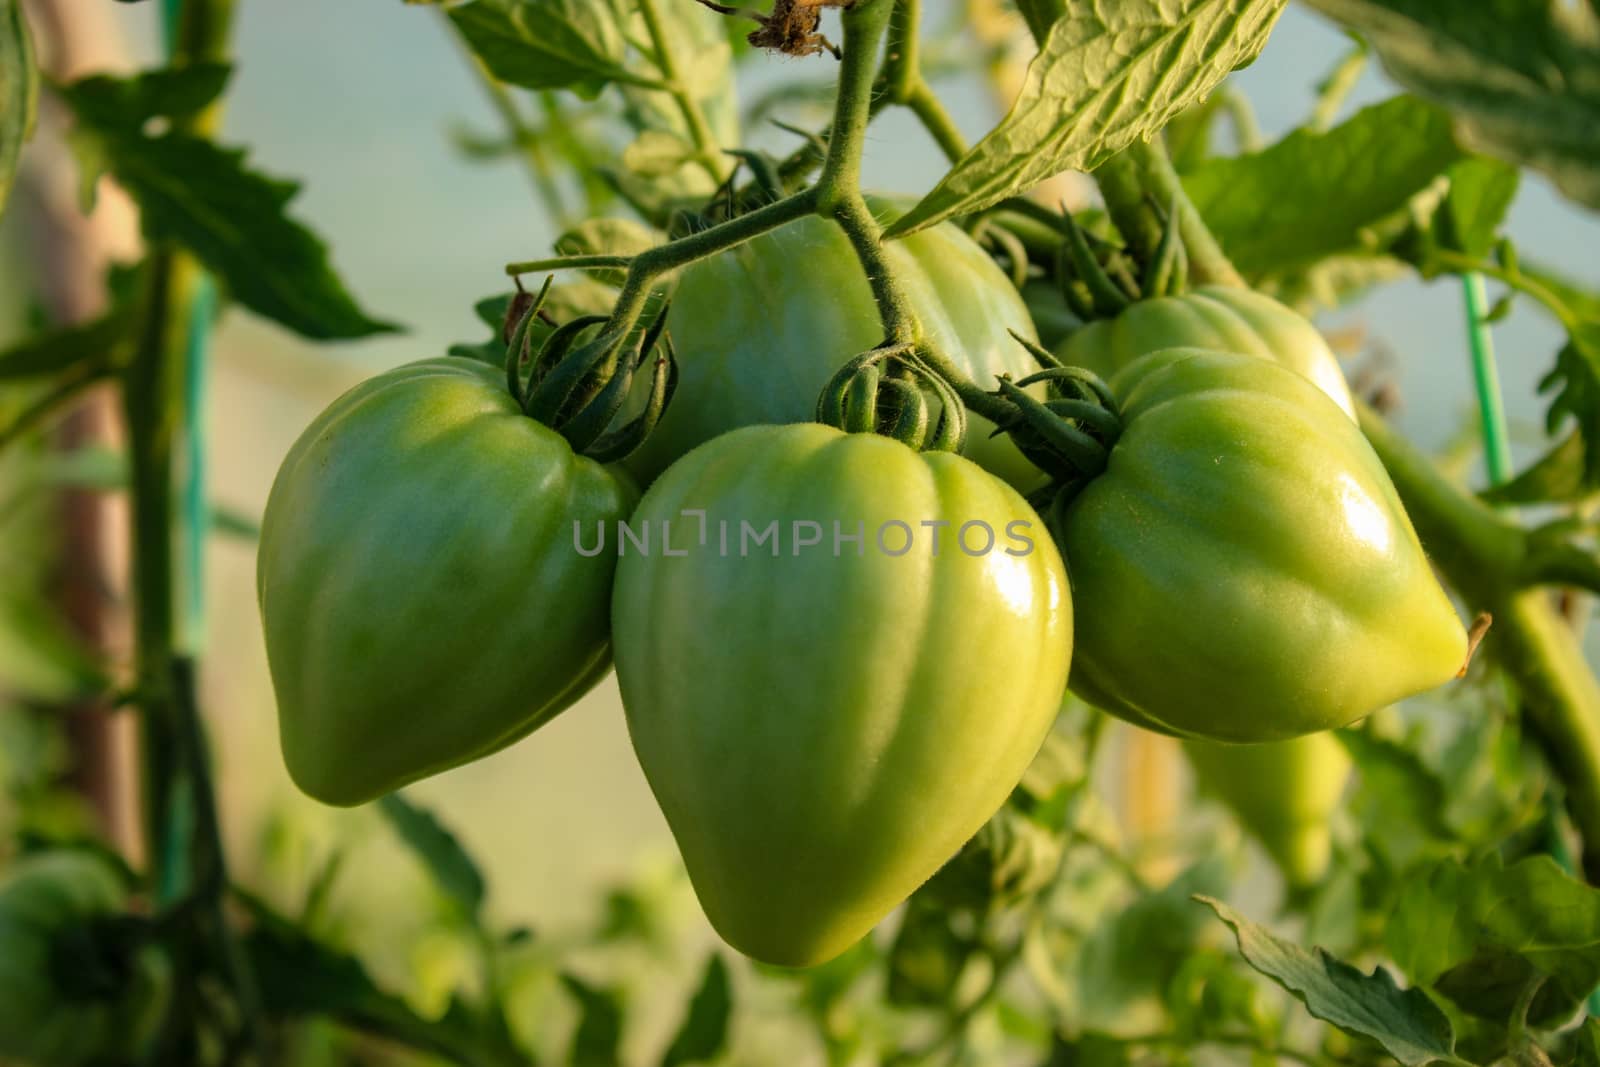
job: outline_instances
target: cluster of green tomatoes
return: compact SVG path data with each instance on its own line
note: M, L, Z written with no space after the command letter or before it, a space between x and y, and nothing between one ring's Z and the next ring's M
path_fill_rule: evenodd
M259 552L258 589L288 771L308 795L350 806L505 748L570 706L615 666L632 742L710 921L731 945L764 962L807 967L843 952L932 875L1005 803L1071 693L1131 723L1192 741L1195 764L1226 787L1239 776L1343 784L1325 733L1458 674L1468 640L1379 460L1362 435L1340 370L1315 328L1290 310L1248 290L1210 288L1138 302L1069 336L1056 354L1109 379L1101 414L1030 384L1035 410L1062 413L1064 438L1091 438L1104 455L1097 474L1056 487L1032 461L1050 432L1001 433L974 415L963 456L813 422L819 390L882 335L876 306L844 235L828 220L807 217L683 270L665 324L678 360L676 390L641 445L614 462L600 433L630 388L539 358L533 379L464 358L429 359L373 378L335 401L291 448L270 494ZM963 231L945 224L885 249L923 330L970 380L1011 395L1040 368L1011 332L1035 338L1026 307L1004 274ZM933 531L911 551L890 554L865 541L726 550L700 531L771 523ZM1308 812L1285 793L1251 825L1292 875L1316 868L1326 844L1294 837ZM972 524L1035 531L1027 552L1006 541L976 552L955 533ZM556 330L551 342L580 345L586 324ZM648 550L621 530L655 533Z

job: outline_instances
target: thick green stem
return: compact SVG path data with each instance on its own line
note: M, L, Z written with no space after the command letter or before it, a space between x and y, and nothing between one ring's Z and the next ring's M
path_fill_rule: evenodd
M950 162L955 164L969 152L967 143L942 103L926 82L920 79L905 103L917 117Z
M1376 413L1363 406L1360 412L1362 428L1387 467L1427 550L1470 606L1495 616L1485 644L1520 690L1527 721L1566 784L1568 810L1584 841L1584 869L1590 882L1600 882L1600 687L1586 662L1578 638L1555 609L1545 590L1521 588L1525 536L1485 505L1448 482L1419 450L1393 431Z
M881 229L860 192L860 173L879 48L895 8L892 0L865 0L843 12L844 37L842 62L828 154L816 187L816 213L835 220L845 232L865 272L884 326L886 343L912 343L919 339L921 330L894 275L881 242Z
M730 162L723 156L703 109L686 86L678 60L666 33L656 0L638 0L638 6L650 37L656 63L666 85L666 90L673 98L683 118L691 141L697 151L696 160L718 183L723 180Z

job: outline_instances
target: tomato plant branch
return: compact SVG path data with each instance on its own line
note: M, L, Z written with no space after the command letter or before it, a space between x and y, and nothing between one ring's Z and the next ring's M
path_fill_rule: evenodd
M1554 608L1544 588L1518 588L1524 537L1486 505L1449 483L1427 458L1364 405L1360 411L1362 428L1385 464L1430 555L1473 609L1489 611L1495 618L1486 643L1520 691L1527 719L1566 784L1568 810L1584 841L1584 869L1591 882L1600 881L1600 687L1585 660L1578 638Z
M664 89L674 100L683 118L692 143L696 150L695 160L717 183L725 179L727 163L712 131L704 111L685 83L678 57L674 52L661 17L656 0L638 0L639 10L651 39L653 56L665 83Z
M884 59L882 81L884 93L892 103L906 107L916 116L950 162L955 162L966 154L968 147L957 126L923 76L920 65L920 0L897 0L890 22L888 50Z
M556 256L507 264L506 274L513 276L552 270L581 269L628 269L636 257L618 255L596 254L590 255Z
M1199 285L1246 285L1244 281L1190 200L1163 141L1153 138L1148 141L1135 141L1124 151L1138 176L1139 188L1158 205L1175 205L1178 212L1178 234L1184 241L1184 249L1189 255L1189 274Z

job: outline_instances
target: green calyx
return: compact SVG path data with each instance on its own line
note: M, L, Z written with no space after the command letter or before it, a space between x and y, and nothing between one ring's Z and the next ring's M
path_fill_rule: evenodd
M918 451L961 451L966 437L966 410L948 382L921 358L914 344L887 344L862 353L844 365L825 386L818 400L816 420L851 433L875 433L895 439ZM930 403L930 398L938 401L937 412Z
M1063 206L1061 228L1064 237L1058 248L1055 267L1058 286L1072 311L1085 321L1116 316L1137 300L1181 294L1187 286L1188 264L1177 221L1176 203L1167 210L1159 245L1143 265L1134 262L1123 248L1089 235ZM1140 269L1137 282L1132 274L1135 268Z
M1040 362L1041 370L1015 382L1002 374L996 394L1011 403L1016 415L999 426L997 432L1007 432L1029 460L1051 476L1051 483L1035 494L1033 502L1047 513L1069 501L1080 489L1105 469L1111 450L1123 429L1122 415L1113 393L1103 380L1087 369L1062 365L1048 351L1019 335L1012 335ZM1026 386L1048 382L1049 398L1041 401L1025 391Z
M532 347L532 326L539 319L552 282L549 278L536 296L519 290L507 315L506 386L525 414L560 433L576 452L606 464L623 458L642 443L659 421L677 384L677 358L665 329L668 308L664 303L635 346L631 344L632 333L607 330L608 316L587 314L556 326L535 353ZM609 428L629 396L636 373L659 347L651 373L651 388L642 412L616 429Z

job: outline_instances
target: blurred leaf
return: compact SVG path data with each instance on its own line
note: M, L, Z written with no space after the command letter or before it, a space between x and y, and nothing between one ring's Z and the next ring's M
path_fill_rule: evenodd
M129 310L118 308L86 323L53 328L34 335L8 348L0 349L0 381L50 376L83 364L101 366L118 365L124 362L122 349L132 341L137 320Z
M1530 504L1550 502L1576 502L1594 494L1595 488L1588 483L1585 476L1586 447L1583 434L1573 431L1540 458L1509 481L1486 489L1479 495L1487 502L1493 504Z
M531 90L568 88L587 98L594 98L607 83L624 76L625 42L611 6L598 0L473 0L446 12L469 46L499 80Z
M1085 942L1075 966L1086 1025L1110 1032L1131 1024L1135 1004L1156 1002L1185 961L1210 933L1206 916L1192 905L1194 895L1223 892L1229 883L1227 860L1214 854L1189 867L1164 887L1143 894L1108 921L1097 924Z
M245 167L243 151L228 149L184 132L153 132L140 114L155 106L180 113L195 106L213 86L216 68L192 68L186 71L156 71L123 81L97 76L66 87L60 93L79 118L73 140L106 166L139 205L143 231L152 241L172 240L186 248L225 283L232 297L256 312L315 340L358 338L393 330L394 325L370 318L356 305L328 263L325 245L311 232L283 212L298 190L296 184L271 179Z
M1520 172L1513 166L1488 158L1468 158L1449 168L1449 191L1435 214L1434 221L1438 241L1442 246L1479 258L1487 256L1493 249L1499 229L1515 197L1520 181Z
M439 889L460 907L467 918L476 922L481 910L486 891L483 877L477 865L454 834L444 827L432 813L411 803L398 793L390 793L379 800L379 809L410 850L423 864Z
M720 954L713 952L708 958L702 980L689 1005L687 1015L662 1058L662 1067L672 1067L714 1060L726 1046L732 1003L727 966Z
M921 892L945 908L965 908L981 912L1020 904L1050 885L1060 865L1063 847L1060 819L1051 827L1041 825L1008 801L930 880Z
M1585 321L1600 321L1600 293L1587 286L1573 280L1555 269L1522 261L1518 266L1522 274L1532 279L1549 291L1578 318Z
M964 931L957 931L955 920L963 918L947 908L939 896L918 892L908 903L888 955L887 998L892 1005L936 1007L950 1002L969 961L980 946L975 935L976 925L967 921Z
M1600 207L1600 139L1595 136L1595 115L1600 112L1600 16L1591 4L1517 0L1490 3L1438 3L1434 0L1311 0L1312 6L1362 34L1377 51L1386 70L1404 86L1449 108L1464 145L1512 164L1545 171L1566 195L1591 207Z
M642 132L624 151L621 158L623 166L636 175L648 178L662 178L672 175L696 157L697 152L694 146L678 135L659 130L648 129Z
M28 25L19 0L0 0L0 215L3 215L23 145L32 133L36 117L39 78Z
M1362 828L1362 840L1366 847L1382 854L1394 868L1404 869L1421 857L1435 853L1440 846L1453 840L1454 835L1442 816L1447 807L1445 783L1425 765L1414 751L1394 742L1361 730L1341 730L1335 734L1356 763L1359 775L1357 785L1346 802Z
M1069 169L1090 170L1131 143L1155 134L1171 118L1204 98L1230 71L1249 64L1259 52L1284 5L1284 0L1131 0L1113 5L1075 5L1055 22L1028 71L1026 83L1006 117L938 182L932 191L886 231L900 237L956 215L978 211Z
M580 1007L580 1019L567 1062L571 1067L618 1067L620 1060L620 1048L623 1016L620 998L614 991L594 989L569 973L562 973L561 982Z
M131 78L96 75L83 78L67 87L64 92L80 120L99 130L132 130L155 118L178 119L193 117L218 99L231 77L232 68L224 64L206 63L152 70Z
M1572 1035L1572 1055L1571 1064L1575 1067L1600 1067L1600 1020L1590 1016Z
M1468 1013L1505 1022L1532 979L1546 978L1528 1009L1527 1023L1542 1028L1567 1021L1600 982L1600 891L1569 877L1549 856L1530 857L1506 868L1495 854L1470 867L1446 860L1425 877L1410 878L1386 929L1386 950L1407 975L1418 984L1434 985Z
M328 1016L369 1032L398 1038L417 1050L433 1052L456 1062L506 1062L507 1050L483 1035L486 1028L456 1000L443 1018L435 1021L420 1019L401 999L379 990L359 959L322 944L254 898L236 893L254 921L243 943L267 1015L278 1017Z
M1455 1062L1453 1034L1449 1020L1420 989L1399 990L1391 976L1380 968L1369 975L1317 948L1311 952L1274 936L1268 930L1243 918L1218 899L1199 896L1236 934L1239 950L1248 963L1302 1001L1311 1015L1353 1034L1379 1041L1387 1053L1408 1067L1415 1067L1439 1061Z
M1362 230L1405 207L1411 199L1464 156L1452 134L1447 113L1415 97L1399 96L1364 109L1326 133L1302 128L1260 152L1234 157L1213 158L1183 177L1185 188L1234 263L1249 276L1279 273L1314 262L1330 254L1359 249Z
M1538 384L1541 392L1554 392L1555 396L1546 413L1545 426L1547 434L1555 435L1569 415L1575 421L1583 443L1584 484L1600 488L1600 321L1577 322L1569 333L1567 342L1558 352L1555 365Z

